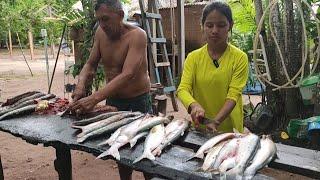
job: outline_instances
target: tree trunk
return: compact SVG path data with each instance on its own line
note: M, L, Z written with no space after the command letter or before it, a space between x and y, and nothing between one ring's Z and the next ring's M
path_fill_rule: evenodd
M301 30L301 25L297 21L296 24L294 20L293 7L293 1L284 1L285 6L285 16L286 22L285 20L286 27L285 31L286 33L285 38L286 36L285 47L285 62L290 79L298 72L301 67L301 62L302 58L301 53L301 31L295 32L295 26ZM283 123L284 125L288 124L289 119L298 118L300 114L300 109L299 107L302 102L301 101L299 90L297 88L293 88L286 91L286 99L285 104L287 117L288 121ZM298 98L291 98L296 97Z
M8 32L9 44L9 51L11 57L13 53L12 50L12 37L10 28Z
M275 44L274 40L271 35L270 30L268 33L268 44L267 53L269 64L270 73L272 78L272 82L275 84L281 85L285 83L286 81L281 64L280 56ZM268 100L268 104L272 106L272 108L274 115L274 119L275 123L272 123L273 127L272 130L277 128L282 127L282 123L286 118L285 112L285 92L281 90L275 91L272 90L274 87L267 86L267 93L266 95ZM274 10L270 13L272 16L272 21L274 32L279 44L282 55L284 51L284 36L282 22L279 11L279 7L277 4Z
M32 31L33 30L29 29L28 34L29 43L30 49L31 60L34 60L34 51L33 36Z
M261 19L263 15L263 10L262 1L260 0L254 0L254 3L256 15L256 25L258 26ZM266 35L265 26L263 25L261 29L261 33L259 33L263 36L264 42L267 42ZM266 43L265 45L267 45ZM263 23L264 25L264 22Z

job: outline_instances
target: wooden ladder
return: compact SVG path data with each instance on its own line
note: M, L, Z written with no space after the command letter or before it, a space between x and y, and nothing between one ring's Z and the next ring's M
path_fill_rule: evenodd
M264 73L260 74L262 75L255 74L253 75L259 77L263 76L270 81L271 81L271 77L268 63L267 58L265 47L262 35L259 35L259 38L261 49L257 49L256 54L257 52L257 58L255 63L257 63L258 68L260 68L264 70ZM255 51L251 50L247 52L253 55L254 52ZM263 86L266 87L266 86L258 77L258 79ZM262 54L262 58L258 58L261 57L261 56Z
M152 12L146 12L144 0L139 0L139 2L141 13L141 19L143 27L147 34L148 40L148 47L147 45L148 53L148 57L150 65L154 67L156 78L156 82L163 85L161 77L159 71L160 68L163 68L166 74L167 84L164 88L164 93L170 93L172 104L174 111L178 111L178 107L175 94L176 88L174 83L167 51L166 46L166 40L164 36L161 20L162 18L160 14L158 9L157 0L148 0L148 11ZM159 45L162 57L162 61L161 62L157 60L157 51L153 51L152 47L157 47ZM156 34L154 38L151 32L149 20L154 21L156 29L155 28ZM154 72L149 72L152 73Z

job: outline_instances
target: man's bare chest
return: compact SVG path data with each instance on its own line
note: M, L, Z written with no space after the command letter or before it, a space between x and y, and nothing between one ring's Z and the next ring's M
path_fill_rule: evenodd
M128 53L129 46L127 42L125 41L120 41L116 42L112 42L114 43L108 42L100 42L99 48L101 56L101 59L104 64L110 66L122 66L125 60Z

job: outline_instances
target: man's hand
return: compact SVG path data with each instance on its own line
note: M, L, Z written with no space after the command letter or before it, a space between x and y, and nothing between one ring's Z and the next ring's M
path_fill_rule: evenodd
M72 95L71 96L72 100L73 98L73 102L74 102L86 96L86 92L85 88L82 88L78 86L77 85Z
M98 102L95 99L92 95L87 97L86 97L73 102L70 106L70 111L74 113L77 115L83 114L91 111Z
M193 102L190 106L191 110L191 114L190 112L192 120L195 124L196 129L198 126L199 128L199 126L201 119L205 117L205 111L201 106L199 103L194 102L194 104Z

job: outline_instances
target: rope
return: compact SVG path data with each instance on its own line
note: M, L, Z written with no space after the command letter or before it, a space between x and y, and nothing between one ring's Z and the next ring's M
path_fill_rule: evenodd
M283 56L281 52L281 50L279 46L278 41L273 30L271 13L280 0L272 0L271 2L266 9L261 18L257 28L256 34L253 45L253 58L254 66L257 76L257 77L260 82L264 82L275 88L272 90L274 91L286 88L294 88L299 87L299 82L296 84L293 83L301 74L300 81L303 79L304 72L304 69L306 64L308 52L307 39L307 35L305 22L303 17L303 13L302 9L298 0L291 0L297 5L302 22L303 30L302 34L303 32L304 42L303 40L304 48L304 53L302 53L302 65L297 73L291 79L287 71ZM269 23L271 35L276 45L276 48L280 56L281 64L285 74L286 80L287 78L287 83L286 83L282 85L278 85L273 83L263 76L262 77L262 72L259 70L257 60L257 50L258 42L264 20L267 14L268 10L270 10L269 13ZM320 29L319 25L320 21L319 20L316 16L311 7L306 0L300 0L305 4L306 4L309 9L311 9L312 14L315 19L317 28L318 35L318 39L320 36ZM310 74L311 76L314 72L319 62L320 54L320 53L317 53L317 57ZM316 52L319 52L320 48L318 45Z

